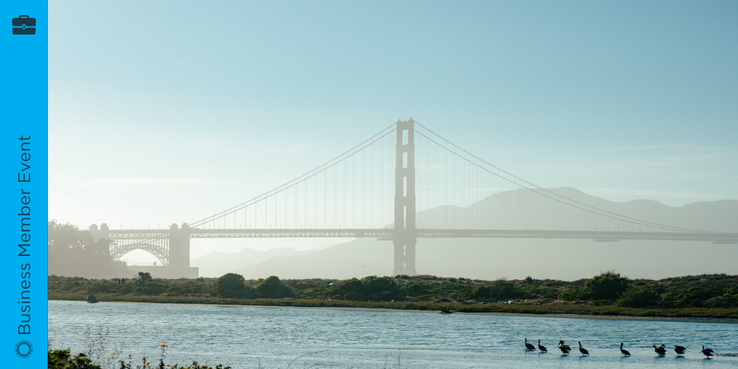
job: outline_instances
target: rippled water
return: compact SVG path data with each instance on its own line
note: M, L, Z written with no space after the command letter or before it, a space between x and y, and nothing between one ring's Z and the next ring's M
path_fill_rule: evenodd
M568 368L572 367L627 368L738 368L738 324L666 321L566 318L463 314L444 315L425 312L197 305L116 303L87 304L83 302L49 301L49 337L52 348L71 347L74 352L85 350L90 344L105 351L97 356L111 368L117 360L133 355L133 364L139 364L142 356L158 363L161 353L158 344L169 344L164 363L190 364L193 360L210 365L221 363L235 368L431 368ZM665 357L657 357L651 345L662 343L673 349L674 343L687 347L687 355L678 359L671 349ZM522 341L526 338L534 345L539 338L550 353L525 352ZM555 346L561 338L574 349L570 355L562 356ZM706 360L700 351L701 344L712 348L719 356ZM590 356L582 358L576 348L578 340L589 350ZM633 357L620 357L619 342L623 342Z

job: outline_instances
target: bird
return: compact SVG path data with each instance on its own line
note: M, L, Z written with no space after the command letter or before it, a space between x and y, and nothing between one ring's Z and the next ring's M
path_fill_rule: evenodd
M665 345L663 343L661 346L657 347L654 344L653 346L655 350L656 353L660 356L664 356L666 353Z
M547 352L547 351L546 347L540 344L540 338L538 341L538 348L540 351L541 352Z
M564 355L569 353L571 349L570 346L566 345L565 345L563 340L561 340L558 345L558 347Z
M526 350L531 351L535 351L535 347L532 344L528 343L527 342L527 338L525 338L525 344Z
M711 355L712 357L714 352L713 350L708 348L706 350L703 345L702 348L702 353L709 358Z
M582 355L589 355L588 351L582 346L580 341L578 341L579 345L579 350Z
M685 347L677 345L675 345L674 351L675 351L677 355L683 355L685 353L686 349Z
M620 349L621 353L625 356L631 356L629 352L627 350L623 349L623 344L621 341Z

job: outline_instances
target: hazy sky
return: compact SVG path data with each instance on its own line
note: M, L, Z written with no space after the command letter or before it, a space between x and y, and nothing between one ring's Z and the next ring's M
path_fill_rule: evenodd
M541 187L574 187L612 201L651 199L677 207L691 202L738 198L738 3L734 1L588 1L372 2L113 1L51 1L49 7L49 217L82 226L106 222L112 227L143 228L195 221L263 193L326 161L400 119L412 118L480 157Z

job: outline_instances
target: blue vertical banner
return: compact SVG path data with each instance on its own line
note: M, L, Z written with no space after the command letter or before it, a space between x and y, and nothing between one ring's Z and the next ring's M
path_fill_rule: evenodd
M3 57L0 72L2 76L2 124L0 128L0 217L2 245L0 259L1 287L0 314L0 356L6 368L47 368L47 229L48 207L48 50L48 9L46 0L8 0L0 5L0 36Z

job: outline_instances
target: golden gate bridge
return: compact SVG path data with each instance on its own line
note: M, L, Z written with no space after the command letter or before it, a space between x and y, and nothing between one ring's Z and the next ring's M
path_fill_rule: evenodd
M417 238L502 238L591 239L597 241L636 240L697 241L731 244L738 243L738 234L694 229L658 223L612 212L533 184L502 169L452 143L411 118L407 121L400 120L327 162L267 192L200 220L157 230L117 230L93 224L89 230L94 238L111 240L109 252L115 261L134 250L144 250L156 257L169 276L197 277L197 268L190 267L190 238L320 237L374 238L392 241L394 249L394 275L416 275L415 257Z

